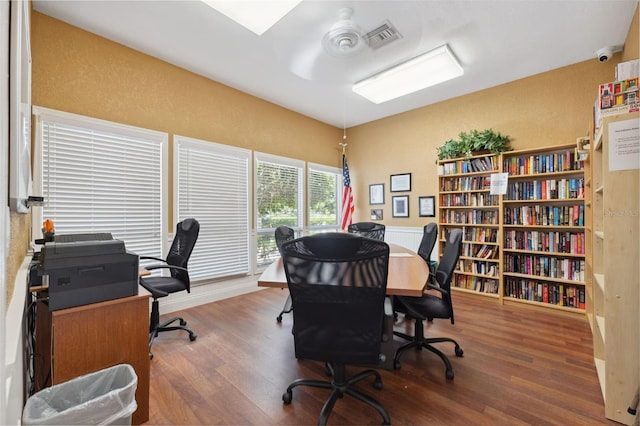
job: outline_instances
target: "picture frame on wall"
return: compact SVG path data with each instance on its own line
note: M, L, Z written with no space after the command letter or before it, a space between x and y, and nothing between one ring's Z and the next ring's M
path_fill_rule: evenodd
M395 174L390 176L390 192L404 192L411 191L411 173L406 173L402 174Z
M420 196L419 199L419 217L435 217L435 196Z
M369 205L377 205L384 204L384 183L378 183L376 184L369 184Z
M370 219L373 220L382 220L383 218L383 209L371 209Z
M402 196L392 196L392 216L395 218L409 218L409 195L404 195Z

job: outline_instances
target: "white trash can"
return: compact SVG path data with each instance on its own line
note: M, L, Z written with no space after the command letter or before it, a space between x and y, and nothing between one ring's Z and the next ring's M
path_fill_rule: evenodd
M131 417L137 406L135 399L135 393L137 386L137 376L132 366L127 364L121 364L92 373L78 377L42 390L29 397L23 410L22 423L26 425L131 425Z

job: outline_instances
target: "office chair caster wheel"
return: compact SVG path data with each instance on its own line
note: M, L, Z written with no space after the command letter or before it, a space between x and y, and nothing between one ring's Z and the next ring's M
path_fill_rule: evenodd
M191 341L195 341L197 339L197 335L195 334L190 334L189 336L189 340Z
M282 315L278 315L276 319L278 323L281 323L282 321Z
M154 357L153 353L149 352L149 358L151 361Z
M464 352L460 346L456 346L455 349L455 355L458 357L463 357Z
M452 370L446 370L446 379L451 380L455 379L454 378L454 374Z
M394 369L399 369L401 368L401 364L399 360L394 360L394 361L393 365Z
M181 326L183 326L183 327L187 325L187 323L184 319L180 318L179 321Z
M382 379L380 378L376 378L373 384L373 387L378 390L382 390L383 386Z
M284 404L290 404L292 400L292 391L288 391L284 393L282 397Z

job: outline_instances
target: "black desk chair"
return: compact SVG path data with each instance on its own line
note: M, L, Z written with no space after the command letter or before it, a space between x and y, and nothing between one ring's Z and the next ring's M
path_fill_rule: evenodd
M163 262L163 264L144 267L149 270L162 269L169 269L171 276L167 277L160 276L140 277L140 284L151 293L153 299L150 323L150 333L149 340L150 358L154 358L150 348L160 332L175 330L184 330L188 332L190 341L194 341L198 337L187 325L186 321L179 316L159 324L159 304L158 299L167 296L171 293L182 291L190 292L190 281L187 266L188 261L196 242L199 232L199 222L194 219L185 219L177 224L175 236L173 242L166 259L141 256L140 259L151 259ZM179 320L179 325L170 325Z
M278 250L282 257L281 247L284 242L292 240L295 238L295 231L291 228L283 225L276 227L275 234L275 239ZM277 317L277 322L281 322L283 314L290 313L292 309L292 304L291 297L292 296L288 295L282 310Z
M394 368L400 368L400 359L403 353L412 347L420 350L424 348L438 355L446 365L446 379L453 379L454 375L451 363L445 354L431 344L449 341L455 345L455 356L463 357L463 351L459 345L454 339L446 337L424 338L424 321L435 318L448 319L454 324L454 314L450 292L451 280L459 258L463 232L459 229L453 229L447 239L442 257L435 273L435 285L430 278L427 289L437 291L439 295L426 293L421 297L415 297L399 296L394 298L397 308L415 320L413 336L394 331L394 335L411 341L397 349L394 359Z
M417 252L417 254L423 258L428 265L430 265L432 251L437 241L438 233L438 228L436 223L430 223L425 225L423 229L423 236ZM431 271L432 273L435 271Z
M384 242L385 229L385 225L383 224L372 222L357 222L359 223L354 223L348 226L348 232L361 236L365 237L379 240Z
M293 301L293 330L296 358L325 362L325 367L332 377L331 381L299 379L290 384L283 395L284 404L291 404L293 388L301 385L331 389L332 393L322 408L318 424L325 425L337 400L347 394L375 408L383 418L384 424L390 424L390 418L384 407L371 397L353 388L354 384L370 376L374 376L373 386L378 389L382 388L381 376L376 370L368 369L351 378L346 377L345 364L376 365L380 362L380 352L383 329L384 305L388 270L389 248L386 243L343 233L324 233L300 238L284 243L282 249L284 266L290 293Z

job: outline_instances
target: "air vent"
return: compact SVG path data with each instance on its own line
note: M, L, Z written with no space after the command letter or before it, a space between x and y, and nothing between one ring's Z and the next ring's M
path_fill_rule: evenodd
M389 21L385 21L384 23L375 29L369 32L365 35L365 39L367 40L370 47L375 50L403 37L398 31Z

